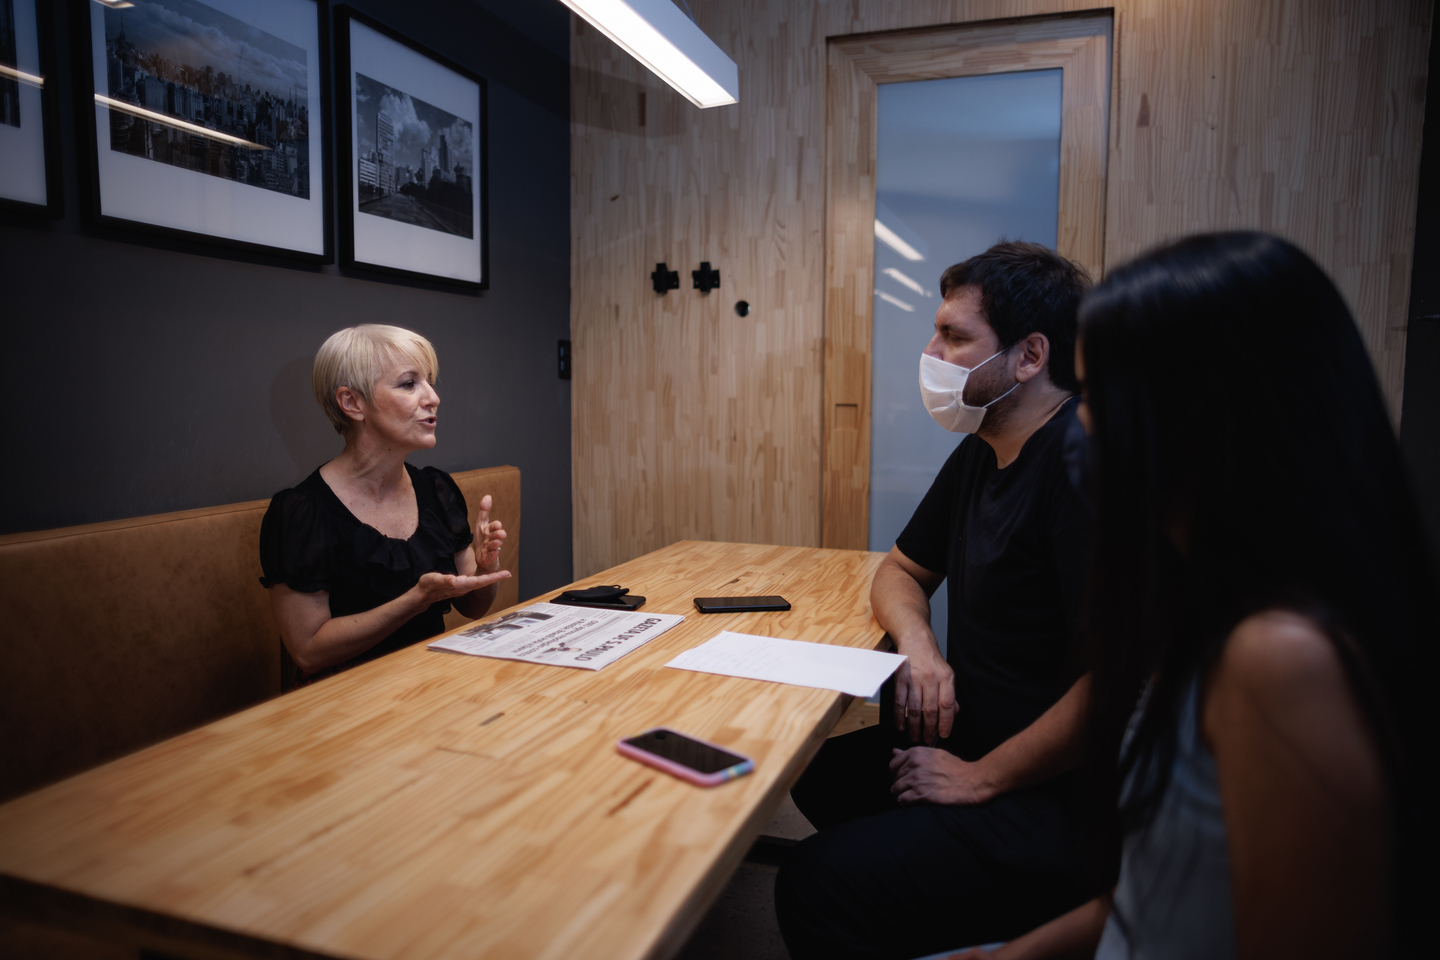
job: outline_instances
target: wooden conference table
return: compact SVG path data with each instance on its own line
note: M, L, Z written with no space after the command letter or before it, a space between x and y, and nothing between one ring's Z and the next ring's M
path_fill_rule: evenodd
M678 951L851 699L836 692L667 669L662 664L724 630L872 648L883 638L867 604L869 583L880 553L685 541L578 582L583 585L620 583L649 598L644 611L686 614L685 622L598 672L438 653L417 645L0 806L0 908L27 918L182 957L511 958L664 958ZM614 741L663 723L754 757L755 773L712 789L697 788L618 755ZM778 594L793 602L790 612L698 615L693 596Z

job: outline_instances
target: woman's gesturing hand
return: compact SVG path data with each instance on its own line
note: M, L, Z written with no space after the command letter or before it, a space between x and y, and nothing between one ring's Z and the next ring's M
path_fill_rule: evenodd
M488 586L510 576L509 571L501 570L472 576L445 574L433 571L423 574L412 590L417 592L426 607L436 602L453 599Z
M500 520L490 521L490 513L493 504L492 497L487 494L481 500L473 541L475 557L479 570L485 573L493 573L499 569L500 550L507 535Z

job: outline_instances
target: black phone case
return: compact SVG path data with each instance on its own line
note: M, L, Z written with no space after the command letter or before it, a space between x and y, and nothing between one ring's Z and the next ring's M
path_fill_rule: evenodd
M633 595L626 595L616 602L599 602L583 601L564 598L563 595L552 599L551 603L581 607L633 611L641 607L646 601L645 597Z

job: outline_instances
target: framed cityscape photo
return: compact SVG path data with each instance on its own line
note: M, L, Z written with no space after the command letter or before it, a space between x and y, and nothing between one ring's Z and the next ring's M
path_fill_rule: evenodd
M57 114L52 32L53 13L47 0L0 0L0 207L59 217L63 213Z
M77 54L80 67L78 117L91 147L91 214L95 220L328 263L324 84L319 3L307 0L76 0Z
M341 217L341 262L346 265L484 289L488 284L485 110L486 85L484 79L418 46L356 11L343 7L337 10L337 77L345 89L340 99L338 127Z

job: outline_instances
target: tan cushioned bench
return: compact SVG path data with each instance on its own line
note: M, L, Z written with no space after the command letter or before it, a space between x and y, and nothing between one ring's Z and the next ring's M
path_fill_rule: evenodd
M280 693L280 642L259 577L258 537L267 500L67 528L0 536L0 794L1 801L175 735ZM501 560L512 576L499 584L497 608L517 603L521 471L505 466L453 474L467 500L472 526L484 492L495 497L493 515L510 531Z

